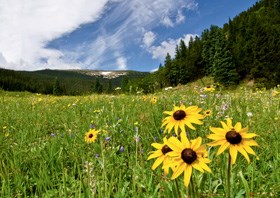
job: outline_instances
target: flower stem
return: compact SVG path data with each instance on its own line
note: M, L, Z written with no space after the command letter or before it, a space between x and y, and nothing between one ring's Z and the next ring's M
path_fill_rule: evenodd
M179 181L175 180L175 183L177 191L178 197L181 197L180 190L179 189L178 182Z
M230 184L231 170L231 157L229 152L228 164L227 177L227 196L225 197L230 198Z

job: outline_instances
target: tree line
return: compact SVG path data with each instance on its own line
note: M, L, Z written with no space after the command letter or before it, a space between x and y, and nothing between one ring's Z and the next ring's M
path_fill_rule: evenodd
M145 78L144 82L146 82L148 89L152 83L153 87L160 88L168 86L176 86L179 84L184 84L198 79L204 76L212 76L215 82L225 87L237 85L241 80L248 79L253 79L258 86L270 88L280 83L280 63L279 59L280 55L280 0L263 0L258 2L246 11L241 13L233 19L229 19L228 23L224 24L222 28L214 25L203 31L200 37L191 38L187 45L182 39L176 47L175 52L175 56L171 57L169 53L167 54L163 65L160 65L158 71L153 74ZM152 93L153 89L147 91Z

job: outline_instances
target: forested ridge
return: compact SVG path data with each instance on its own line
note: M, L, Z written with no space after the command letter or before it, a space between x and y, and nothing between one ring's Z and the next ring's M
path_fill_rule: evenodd
M261 87L271 88L280 83L280 0L261 0L246 11L231 19L221 27L213 25L203 31L200 36L190 39L190 43L185 43L183 40L176 46L174 58L167 54L164 62L159 65L158 71L149 74L145 73L137 72L132 75L124 76L111 80L100 77L92 77L71 71L65 71L61 73L48 70L44 70L48 75L38 72L22 72L0 69L0 88L12 91L27 91L40 93L61 95L59 94L76 95L94 92L99 93L112 93L116 87L122 87L121 92L130 92L134 93L138 92L151 93L159 89L170 86L176 86L179 84L186 84L206 76L211 76L218 85L224 87L229 87L237 85L244 80L253 80L256 86Z
M200 37L192 38L188 44L181 40L180 44L176 48L175 57L171 57L168 53L163 64L159 66L159 70L153 74L153 78L150 78L150 84L157 82L160 87L171 86L175 86L179 84L184 84L198 79L204 76L212 76L215 82L222 86L227 87L238 84L242 80L246 79L250 80L254 80L257 86L270 88L280 83L280 0L263 0L258 2L250 8L229 21L221 27L213 25L209 28L204 30Z

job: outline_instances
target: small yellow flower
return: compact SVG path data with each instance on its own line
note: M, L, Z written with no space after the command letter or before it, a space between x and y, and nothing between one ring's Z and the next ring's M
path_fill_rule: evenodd
M147 100L147 96L145 95L142 96L143 101L146 101Z
M150 101L153 105L154 104L157 102L157 97L155 96L153 97L152 98Z
M221 121L221 123L223 128L220 128L210 127L210 130L215 134L211 134L207 136L210 139L215 140L207 145L211 146L216 146L220 145L219 149L218 150L217 155L219 155L224 152L228 147L231 158L231 164L234 164L236 160L238 152L240 152L245 158L249 163L250 161L249 157L247 153L257 156L253 150L250 146L258 146L258 145L255 141L250 138L252 138L258 136L254 133L247 133L248 131L248 127L242 128L241 123L237 122L233 128L232 121L230 118L227 118L227 123Z
M204 115L207 116L211 116L212 115L212 111L210 110L206 110L205 112L204 110Z
M96 142L95 141L99 132L99 130L91 129L90 130L90 131L85 134L85 142L90 143Z
M215 87L214 89L213 85L209 85L211 86L204 87L204 91L208 92L212 92L215 91Z
M272 96L274 97L280 94L280 92L279 92L275 90L272 91Z

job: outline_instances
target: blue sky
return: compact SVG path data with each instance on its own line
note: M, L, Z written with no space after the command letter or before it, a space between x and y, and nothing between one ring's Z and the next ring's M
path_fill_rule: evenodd
M156 0L49 0L8 0L0 0L0 67L9 69L22 70L37 70L46 68L55 69L85 69L153 71L163 62L167 52L174 56L175 47L182 38L187 44L191 36L200 36L204 29L209 28L211 24L221 26L231 18L246 10L258 1L256 0Z

